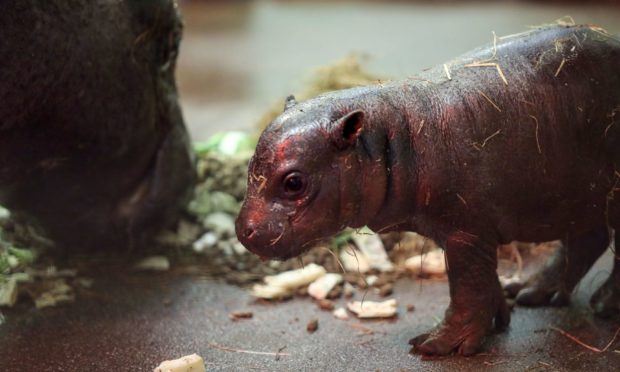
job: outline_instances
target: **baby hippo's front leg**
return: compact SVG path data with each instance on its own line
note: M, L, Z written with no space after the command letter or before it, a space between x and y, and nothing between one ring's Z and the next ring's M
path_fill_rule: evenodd
M487 243L479 237L462 231L457 231L449 236L445 245L447 262L451 301L442 323L432 332L418 336L409 342L414 346L413 351L428 355L446 355L458 350L459 354L467 356L475 354L482 343L487 332L492 326L495 319L495 326L500 329L505 328L510 323L510 311L505 301L496 271L497 262L496 245Z

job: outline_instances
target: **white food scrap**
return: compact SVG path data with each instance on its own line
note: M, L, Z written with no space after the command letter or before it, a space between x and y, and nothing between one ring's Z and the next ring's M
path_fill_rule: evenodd
M355 292L355 288L350 284L351 283L345 282L343 289L343 293L346 298L349 298L353 296Z
M158 367L154 369L154 372L207 372L202 357L196 354L192 354L175 360L170 360L162 362Z
M356 272L365 273L370 270L370 265L365 255L360 251L351 246L348 246L341 250L339 257L342 264L346 271L351 272Z
M36 308L40 309L45 307L54 306L60 303L67 302L71 302L75 300L75 296L73 292L73 288L67 284L64 278L58 278L60 279L51 280L46 283L47 290L35 296L34 300Z
M310 283L322 276L326 274L326 270L322 266L312 263L301 269L287 271L273 276L266 276L264 279L268 285L290 288L296 288Z
M17 282L16 278L10 277L6 282L2 283L0 281L0 306L7 306L11 307L14 306L17 300L18 291Z
M365 256L371 268L377 269L383 272L394 271L394 266L387 254L383 243L379 235L369 230L365 230L361 232L352 234L352 238L356 245Z
M366 277L366 282L368 286L372 286L376 284L379 278L375 275L370 275Z
M167 271L170 267L170 263L167 257L163 256L151 256L145 258L136 264L134 267L135 270L144 271Z
M252 287L251 294L255 297L266 299L279 299L287 297L293 294L293 290L288 289L283 287L277 287L268 285L256 284Z
M340 284L343 280L343 276L339 274L335 273L328 273L320 277L310 284L308 288L308 294L314 298L320 300L325 299L329 293L336 285Z
M338 307L340 308L335 309L332 314L338 319L343 320L348 320L349 318L348 314L345 308L342 307Z
M277 275L267 276L264 279L266 285L256 284L252 289L252 295L256 297L267 299L273 299L285 297L293 293L298 288L311 283L326 274L326 270L321 266L312 263L303 268L284 272Z
M355 313L358 318L389 318L395 316L397 311L397 301L393 299L381 302L369 301L360 302L362 301L355 301L347 303L347 307L351 312Z
M443 250L437 249L421 255L412 256L405 261L405 267L414 273L418 274L435 275L446 275L446 267L445 256Z

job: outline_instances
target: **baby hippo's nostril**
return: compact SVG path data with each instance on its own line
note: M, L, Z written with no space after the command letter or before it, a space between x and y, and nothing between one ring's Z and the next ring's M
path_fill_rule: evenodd
M251 227L249 227L244 230L243 234L245 238L250 239L255 235L255 230Z
M238 239L247 247L247 244L252 244L257 238L257 223L252 219L247 217L242 213L238 217L235 223L235 228Z

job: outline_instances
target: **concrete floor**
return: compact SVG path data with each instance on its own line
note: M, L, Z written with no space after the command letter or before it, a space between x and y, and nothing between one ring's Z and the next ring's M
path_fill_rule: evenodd
M94 274L95 286L87 292L80 292L77 303L36 311L27 302L5 313L7 323L0 328L0 371L150 371L163 360L196 353L204 357L209 371L475 371L479 370L510 371L618 371L620 364L620 340L607 352L598 354L581 347L549 328L555 326L564 329L589 344L601 348L609 342L620 323L594 319L586 304L589 295L605 277L602 273L608 272L609 254L606 260L601 260L580 286L572 306L567 308L515 308L510 330L489 337L481 354L470 358L456 356L430 360L409 353L408 339L432 327L441 317L449 300L446 282L399 280L393 296L400 302L398 319L387 321L336 320L329 312L321 311L310 299L301 298L279 303L258 303L250 297L247 290L208 278L208 269L200 270L200 275L170 273L154 275L130 273L103 267ZM232 322L227 315L236 310L248 310L254 313L253 319ZM281 352L280 357L224 351L221 347L272 353ZM306 333L306 323L313 318L319 318L319 330L313 334ZM406 304L414 304L416 308L412 313L405 310ZM371 293L366 299L376 299Z

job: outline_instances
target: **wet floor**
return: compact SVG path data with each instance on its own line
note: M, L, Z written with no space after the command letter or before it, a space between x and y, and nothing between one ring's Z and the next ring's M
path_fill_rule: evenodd
M470 358L456 356L430 360L409 353L408 340L432 327L440 319L449 300L446 282L418 281L411 279L400 280L395 287L394 296L399 302L399 317L389 321L336 320L329 312L321 311L308 297L274 303L258 303L250 297L247 290L201 276L168 274L153 275L103 271L95 277L95 286L86 293L80 293L76 303L37 311L24 304L5 313L7 322L0 330L0 371L151 371L160 361L194 353L203 356L209 371L473 371L481 370L502 371L618 371L620 364L620 339L606 353L596 353L574 343L549 327L559 327L592 346L603 348L612 338L620 323L595 319L587 305L587 299L609 270L609 260L602 260L579 287L572 306L567 308L514 308L510 330L489 337L481 354ZM253 311L253 319L235 321L229 320L229 313L238 310ZM307 321L318 317L319 328L313 335L306 331ZM416 305L413 313L406 310L407 304ZM371 292L366 299L378 299Z
M620 7L600 6L548 6L532 3L491 2L435 5L431 3L413 4L405 2L331 2L264 1L206 2L193 1L182 5L187 26L177 72L185 116L194 139L203 140L215 132L235 129L252 130L261 116L272 103L281 101L288 94L298 92L314 68L336 61L352 52L369 56L368 69L384 77L396 79L416 74L421 70L449 60L477 46L493 41L492 31L499 36L524 31L527 26L549 23L561 17L570 16L578 23L597 24L614 33L620 33Z

